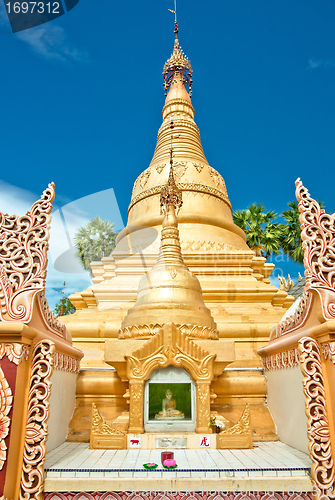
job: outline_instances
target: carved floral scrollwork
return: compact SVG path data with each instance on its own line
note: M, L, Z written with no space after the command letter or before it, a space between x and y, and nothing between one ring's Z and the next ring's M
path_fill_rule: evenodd
M196 170L200 173L204 167L204 165L194 162L192 163Z
M274 492L274 494L264 491L254 491L252 495L250 492L247 496L242 493L238 493L234 491L222 493L220 492L214 492L208 495L191 492L187 493L173 492L163 495L161 492L156 494L156 491L153 493L146 491L139 491L133 494L132 498L139 500L193 500L197 499L210 500L313 500L312 493L291 494L291 492ZM128 500L129 496L129 492L117 492L111 491L107 492L95 492L82 493L74 492L54 492L45 494L45 500ZM1 498L0 500L6 500Z
M131 382L130 385L130 400L129 423L129 427L134 429L143 426L143 393L144 395L143 387L143 383L136 383Z
M127 377L130 379L141 379L146 380L154 369L158 367L164 367L170 365L185 367L192 375L194 379L206 381L213 379L213 363L215 356L204 349L188 338L180 329L175 327L171 332L162 330L146 343L139 349L133 352L131 356L127 356Z
M53 355L54 369L78 374L80 370L80 360L78 360L67 355L60 353L55 352Z
M5 440L9 434L10 422L9 413L12 407L13 399L12 392L7 380L1 368L0 369L0 471L3 467L7 456L7 448ZM9 360L11 362L18 366L23 359L27 359L29 354L29 347L25 345L16 343L2 343L0 346L0 359L6 356Z
M178 183L178 188L184 191L188 191L194 194L200 193L211 196L211 195L216 197L228 205L231 210L231 205L226 193L216 188L198 183L193 182L187 183ZM137 203L150 196L160 195L162 189L162 185L158 185L141 192L134 197L133 197L129 206L128 211Z
M54 343L46 340L38 343L35 347L33 352L32 367L30 379L30 383L28 409L28 413L23 461L20 492L20 500L36 499L43 489L44 471L43 466L45 459L46 452L47 426L47 421L49 414L49 399L51 388L50 378L52 373L53 363Z
M125 433L119 430L114 428L105 422L98 410L95 404L93 402L92 407L92 416L91 431L93 434L100 435L125 435Z
M196 240L189 241L181 240L181 248L182 252L191 251L195 251L214 252L218 252L222 251L227 252L238 250L239 251L246 251L238 246L225 243L218 242L212 241L194 241Z
M48 302L45 296L45 290L44 290L38 294L37 299L39 303L41 314L46 326L59 336L65 337L66 333L66 326L55 317L53 315L52 311L50 310Z
M320 349L317 342L313 338L304 337L299 342L299 346L301 370L304 376L303 384L305 397L305 409L308 420L307 427L309 442L309 450L312 463L311 472L313 481L318 492L317 499L326 494L328 498L334 498L335 490L335 472L331 446L329 426L326 405L326 398L322 373Z
M238 423L229 428L222 431L221 434L224 435L247 434L252 432L251 427L251 421L249 405L247 403L240 419Z
M157 174L161 174L161 173L163 170L165 166L165 164L160 164L162 165L158 165L155 167L157 172L159 173Z
M139 180L140 185L142 190L147 183L150 175L150 168L148 168L140 175Z
M28 359L29 351L29 346L23 344L13 343L2 343L0 346L0 360L6 355L10 361L18 366L23 359Z
M174 162L173 167L173 172L176 178L177 183L185 173L187 169L187 162Z
M2 242L0 252L0 283L1 287L0 296L1 304L0 315L3 320L11 320L29 322L31 318L34 295L44 289L46 275L48 242L49 238L50 216L54 194L54 184L49 184L48 188L44 191L42 196L24 216L10 215L0 213L0 237Z
M304 291L303 295L300 300L297 308L293 314L279 322L277 326L274 329L275 335L271 334L271 339L279 337L298 327L303 325L307 318L311 307L312 299L312 294Z
M199 383L201 384L197 384L197 399L198 407L197 414L198 426L203 427L207 427L210 417L210 384Z
M329 215L322 210L316 200L311 198L308 191L303 185L300 179L296 180L296 196L299 203L300 219L302 231L301 235L304 249L304 258L306 285L306 291L316 291L321 300L324 316L326 320L335 318L335 214Z
M225 183L223 178L222 177L216 170L209 166L208 169L213 182L217 188L221 183L224 192L227 194L227 191Z
M127 327L125 327L119 330L119 339L136 338L146 338L154 336L162 330L164 324L146 324L142 325L134 325ZM191 338L208 339L218 339L218 331L212 328L195 325L178 324L176 325L182 333Z
M323 343L322 346L323 353L324 357L326 360L329 359L335 364L335 342L330 342L332 343Z
M8 415L12 407L13 398L11 390L3 372L0 366L0 469L1 471L6 461L7 455L7 448L5 440L9 434L10 424L10 419Z
M265 370L271 370L278 369L291 368L299 365L299 354L297 349L292 349L290 350L275 354L262 358L263 368Z

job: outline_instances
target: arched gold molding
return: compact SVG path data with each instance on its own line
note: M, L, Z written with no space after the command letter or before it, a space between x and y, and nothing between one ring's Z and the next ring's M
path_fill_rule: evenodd
M210 384L214 376L214 360L216 356L203 349L191 340L172 323L168 323L162 327L162 331L158 333L142 347L126 357L126 370L130 388L130 400L129 433L144 433L143 423L144 403L143 397L144 393L144 382L149 379L153 371L158 368L164 368L171 365L184 368L191 376L196 383L197 401L197 418L196 431L200 433L205 432L209 433L210 407Z

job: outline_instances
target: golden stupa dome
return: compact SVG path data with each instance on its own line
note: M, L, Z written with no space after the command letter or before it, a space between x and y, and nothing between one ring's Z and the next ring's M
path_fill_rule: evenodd
M122 323L119 335L119 339L136 338L148 338L165 324L171 322L175 323L182 332L191 338L205 338L218 339L218 330L209 309L205 306L202 294L202 290L198 279L188 268L185 264L181 252L176 212L182 205L182 193L175 183L173 173L173 163L171 150L171 166L167 183L161 190L160 203L162 211L165 215L162 226L161 237L161 244L156 264L142 276L139 284L136 303L128 312Z

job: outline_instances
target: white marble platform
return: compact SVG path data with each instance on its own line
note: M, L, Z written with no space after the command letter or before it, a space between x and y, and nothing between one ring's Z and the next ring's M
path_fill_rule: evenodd
M248 491L307 492L312 492L312 482L309 474L311 463L308 455L294 449L280 442L255 443L252 450L173 449L178 468L169 471L162 467L160 459L162 450L145 450L141 449L119 450L90 450L87 443L65 443L48 454L45 464L46 477L43 490L59 499L58 492L68 491L73 492L103 491L128 492L127 494L146 491L174 492L235 491L241 489ZM159 464L157 469L149 471L143 468L143 464L152 462Z
M162 450L90 450L88 443L66 443L47 454L45 465L46 478L69 477L122 478L150 477L154 478L163 477L258 477L262 476L281 477L304 476L308 475L311 464L309 456L280 442L256 442L253 450L209 450L205 449L191 450L178 449L174 450L174 456L178 465L178 469L166 470L161 465L160 457ZM143 463L154 462L160 464L157 469L149 471L143 468Z

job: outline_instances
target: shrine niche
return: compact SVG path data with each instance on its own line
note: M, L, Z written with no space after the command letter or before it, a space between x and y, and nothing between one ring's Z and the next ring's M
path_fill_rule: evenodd
M155 369L171 366L184 368L190 375L194 381L196 389L196 433L209 433L210 405L210 384L214 376L214 364L215 354L211 354L186 337L172 322L164 326L161 332L130 356L127 356L127 376L129 380L130 407L129 412L129 427L128 432L136 434L144 432L144 385ZM179 421L179 425L183 428L183 422Z
M144 396L144 428L146 432L180 431L195 431L196 421L196 389L195 384L188 372L182 368L171 366L167 366L169 367L156 369L145 383Z

